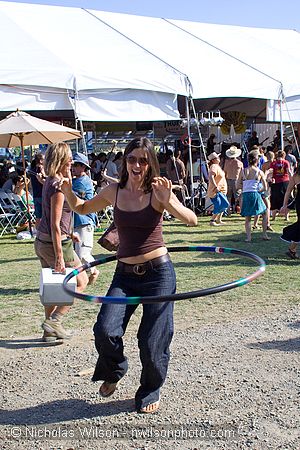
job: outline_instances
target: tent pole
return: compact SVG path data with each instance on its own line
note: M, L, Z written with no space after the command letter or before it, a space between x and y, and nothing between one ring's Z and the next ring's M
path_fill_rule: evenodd
M75 118L75 127L77 131L78 129L78 121L79 123L80 129L82 142L83 150L84 153L87 157L87 149L85 140L83 127L82 120L78 118L77 110L77 106L78 92L75 83L74 91L73 89L72 94L71 96L69 92L69 97L71 104L72 104ZM76 140L76 152L79 152L79 149L78 140Z
M87 156L88 156L87 152L86 141L85 141L83 125L82 120L78 118L77 109L78 92L75 84L75 90L74 88L75 93L74 98L74 104L75 110L76 122L80 121L79 122L80 130L81 134L83 150L83 153Z
M280 115L280 124L281 142L281 150L284 150L284 143L283 136L284 132L283 125L283 116L282 112L283 98L283 89L282 85L281 85L279 97Z
M197 119L197 130L200 143L199 150L199 159L200 163L199 168L199 176L200 174L198 190L200 195L200 205L201 211L205 211L205 205L203 208L202 198L204 191L206 195L207 189L207 187L204 187L203 163L204 160L204 162L207 173L208 175L208 163L205 146L204 145L202 135L200 128L199 121L197 116L194 102L192 98L191 99L191 103L193 110L194 117Z
M193 170L192 151L191 139L190 126L190 122L189 103L189 99L190 98L186 97L186 111L187 121L188 145L189 158L190 168L190 174L191 184L190 193L192 201L192 206L193 212L195 209L194 203L193 188Z

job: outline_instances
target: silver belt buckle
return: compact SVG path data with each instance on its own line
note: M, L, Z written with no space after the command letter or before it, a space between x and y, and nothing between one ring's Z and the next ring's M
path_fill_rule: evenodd
M144 275L146 273L146 269L143 266L143 264L137 264L133 266L133 273L137 275Z

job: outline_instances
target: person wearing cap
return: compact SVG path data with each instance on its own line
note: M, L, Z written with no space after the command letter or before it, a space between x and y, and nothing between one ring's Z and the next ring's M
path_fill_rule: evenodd
M75 241L75 251L83 264L93 262L94 258L92 254L94 235L94 230L96 223L96 213L91 213L84 215L74 213L74 234L76 232L79 239ZM84 200L88 200L93 198L94 194L93 184L91 178L87 175L87 171L90 170L89 162L87 156L81 153L74 153L73 157L72 174L74 178L72 180L72 188L78 197ZM88 284L94 284L99 275L99 271L94 267L89 270L89 280Z
M227 183L227 196L229 203L228 213L230 216L232 198L234 198L234 202L232 210L236 207L236 203L238 195L237 185L237 181L240 173L243 168L243 164L238 158L241 154L241 149L237 148L236 146L232 145L226 152L226 158L224 166L224 170Z
M208 157L209 165L209 180L208 184L207 195L212 201L214 204L214 199L217 195L219 191L226 196L227 192L227 184L224 172L220 166L220 160L219 156L216 152L212 152ZM224 211L219 211L215 204L214 207L213 214L210 221L210 226L218 226L223 224L222 220L222 216Z

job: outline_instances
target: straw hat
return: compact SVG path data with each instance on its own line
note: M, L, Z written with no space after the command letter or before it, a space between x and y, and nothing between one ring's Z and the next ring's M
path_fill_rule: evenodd
M216 152L212 152L208 157L208 159L207 157L208 161L212 161L214 159L220 159L218 154Z
M226 156L229 158L236 158L240 156L241 154L241 149L237 148L236 146L232 145L226 152Z

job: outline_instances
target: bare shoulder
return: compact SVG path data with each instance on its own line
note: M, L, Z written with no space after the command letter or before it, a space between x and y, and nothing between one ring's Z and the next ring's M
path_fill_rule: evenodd
M263 178L265 178L265 173L261 170L259 170L259 175Z
M98 198L102 198L106 200L111 204L114 204L118 187L118 183L112 183L101 189L101 190L97 195Z

